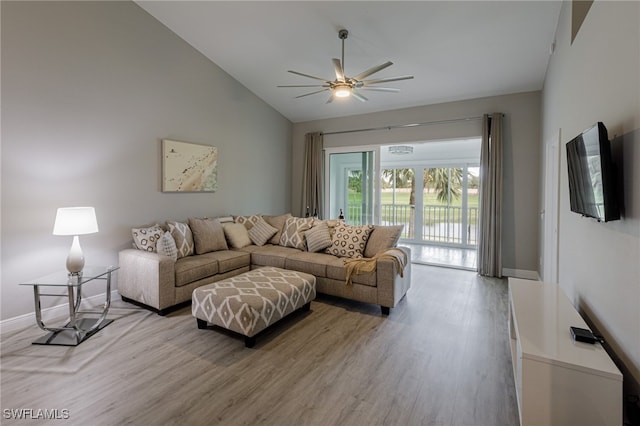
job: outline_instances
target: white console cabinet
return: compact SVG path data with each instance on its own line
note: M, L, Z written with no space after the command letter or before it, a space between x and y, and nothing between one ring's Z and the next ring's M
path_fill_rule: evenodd
M622 375L600 344L574 342L570 332L570 326L589 328L558 285L528 280L509 278L509 324L511 340L511 349L521 426L566 425L622 425L623 404L622 399Z

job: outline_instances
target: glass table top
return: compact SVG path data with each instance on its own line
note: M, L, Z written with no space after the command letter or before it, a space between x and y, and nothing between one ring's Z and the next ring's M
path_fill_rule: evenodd
M29 285L33 286L37 285L54 286L79 286L91 280L103 278L110 273L120 268L117 266L88 266L83 269L81 276L70 276L67 270L61 270L33 280L20 283L20 285Z

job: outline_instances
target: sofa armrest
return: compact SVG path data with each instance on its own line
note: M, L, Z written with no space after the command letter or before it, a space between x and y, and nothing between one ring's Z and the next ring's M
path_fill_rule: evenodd
M376 271L377 276L376 278L378 290L378 304L386 308L391 308L396 306L398 302L402 299L410 287L411 283L411 250L407 247L396 247L401 250L406 254L406 262L402 271L398 271L397 264L394 260L387 258L378 259ZM393 250L388 253L397 257L397 252ZM402 263L405 259L400 259Z
M119 252L118 291L122 296L159 310L175 305L175 261L167 256L135 249L126 249Z

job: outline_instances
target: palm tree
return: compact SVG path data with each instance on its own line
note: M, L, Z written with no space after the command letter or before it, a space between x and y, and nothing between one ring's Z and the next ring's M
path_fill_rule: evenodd
M425 171L424 182L424 188L432 188L436 190L436 196L437 200L443 203L449 203L451 199L457 199L461 196L462 178L462 168L430 168Z

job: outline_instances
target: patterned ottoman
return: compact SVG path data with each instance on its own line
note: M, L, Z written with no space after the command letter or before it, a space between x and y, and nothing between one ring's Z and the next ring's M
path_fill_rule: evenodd
M271 267L257 269L195 289L192 294L192 314L197 320L198 328L202 329L207 328L208 323L245 335L245 347L254 347L256 334L297 309L309 310L311 301L315 299L316 293L315 287L316 279L313 275Z

